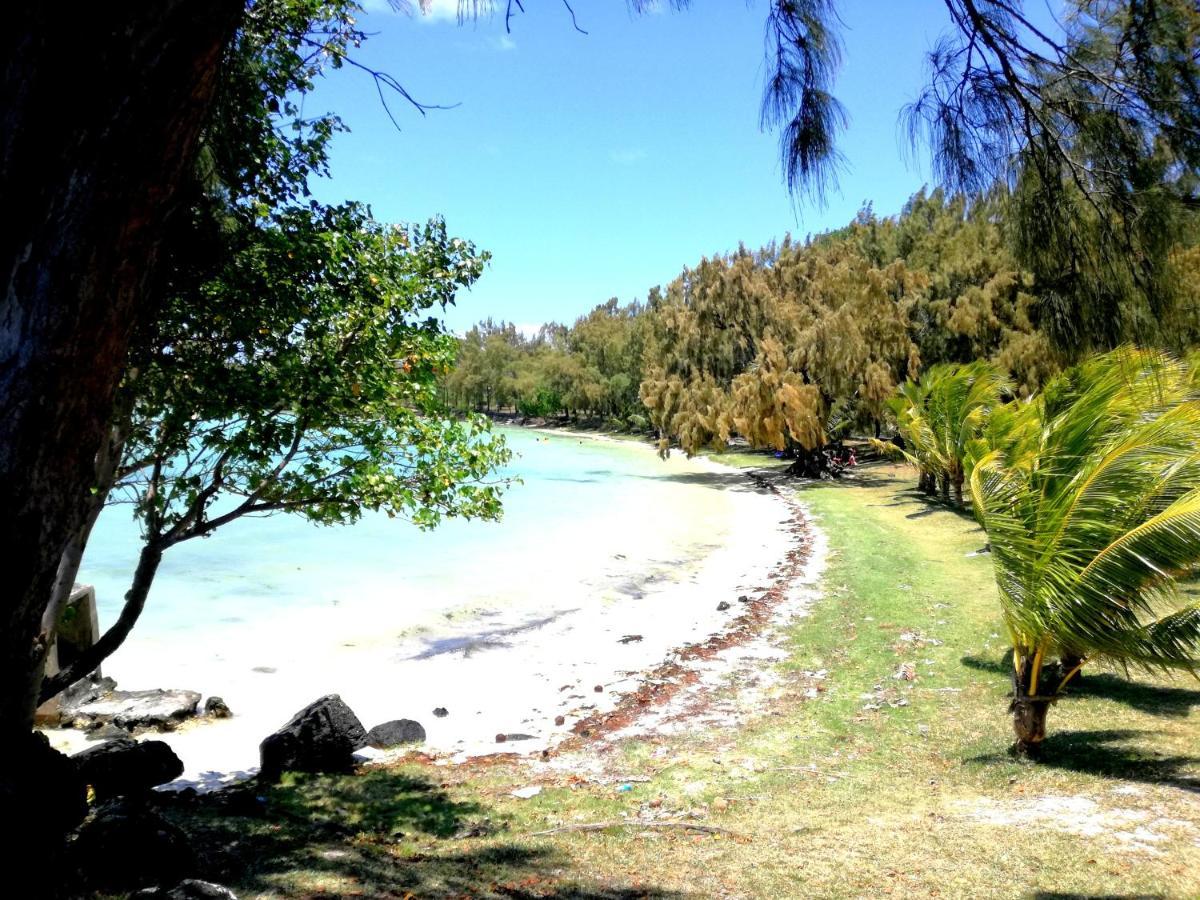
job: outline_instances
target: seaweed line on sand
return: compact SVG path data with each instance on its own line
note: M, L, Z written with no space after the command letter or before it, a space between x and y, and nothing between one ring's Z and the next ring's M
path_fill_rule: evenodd
M780 489L772 478L760 472L747 472L747 477L757 489L772 495L785 505L787 518L780 518L780 527L790 535L791 547L770 570L768 586L755 588L741 603L743 611L722 631L703 640L686 644L672 651L670 658L642 675L636 688L621 695L612 709L581 719L572 727L571 734L546 750L527 752L509 750L453 760L437 753L411 752L404 755L405 762L441 766L451 765L458 771L484 770L500 764L539 758L545 760L592 750L634 728L641 726L655 714L661 716L658 725L695 713L695 703L710 703L713 695L700 670L702 665L729 650L744 647L764 635L777 620L780 607L787 606L798 586L814 580L814 547L822 543L803 506L790 491ZM686 699L690 705L686 712L673 709L673 702Z
M721 652L744 644L761 635L774 620L778 608L787 600L794 585L805 573L812 554L813 530L801 504L762 474L751 472L746 475L759 489L775 495L786 505L790 514L784 526L794 541L782 560L773 568L769 587L756 589L756 595L743 601L744 611L723 631L703 641L686 644L675 651L672 658L643 675L637 688L622 695L613 709L579 720L572 729L573 735L541 755L546 758L560 752L578 751L606 736L610 736L631 726L651 709L666 706L684 689L697 683L701 677L692 664L711 659Z

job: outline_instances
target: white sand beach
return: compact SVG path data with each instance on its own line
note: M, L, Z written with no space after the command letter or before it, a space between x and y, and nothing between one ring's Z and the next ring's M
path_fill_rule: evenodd
M390 572L384 594L292 609L285 606L214 630L197 607L193 640L186 630L133 636L104 668L123 688L180 687L223 697L235 714L230 720L198 720L163 736L185 762L185 774L173 787L211 788L250 775L257 767L259 742L302 707L323 694L339 693L368 727L390 719L415 718L428 730L425 751L457 757L498 752L536 752L564 738L578 720L609 709L649 671L671 657L672 649L719 634L742 610L737 597L760 593L796 538L782 527L791 511L778 496L756 487L746 474L701 458L658 461L648 445L559 436L548 439L630 457L649 473L637 488L646 501L635 508L612 507L546 534L521 534L510 568L489 559L475 582L492 587L454 598ZM53 730L52 741L67 750L88 745L82 732ZM468 569L477 562L468 555L455 563ZM497 734L530 736L497 743ZM573 502L566 490L555 502Z

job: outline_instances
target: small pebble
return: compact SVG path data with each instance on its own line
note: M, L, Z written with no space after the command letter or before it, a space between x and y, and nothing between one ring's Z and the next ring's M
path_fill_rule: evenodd
M222 698L218 696L210 696L206 701L204 705L204 710L207 715L213 718L228 718L232 716L231 710Z

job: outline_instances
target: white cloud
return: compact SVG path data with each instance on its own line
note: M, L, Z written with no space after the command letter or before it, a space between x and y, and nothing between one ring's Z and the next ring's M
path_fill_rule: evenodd
M413 19L423 24L444 23L459 24L461 8L462 19L469 23L477 20L484 21L494 16L497 8L496 0L360 0L367 13L400 14ZM498 51L511 51L517 49L517 44L508 34L490 38L482 45Z
M646 158L646 150L639 148L623 148L609 151L609 158L613 163L624 166L630 166L635 164Z
M421 21L445 21L458 22L459 0L362 0L363 7L369 13L398 13L413 17ZM478 5L480 15L487 13L487 9L483 8L486 4L482 0ZM473 0L467 0L465 12L471 13Z

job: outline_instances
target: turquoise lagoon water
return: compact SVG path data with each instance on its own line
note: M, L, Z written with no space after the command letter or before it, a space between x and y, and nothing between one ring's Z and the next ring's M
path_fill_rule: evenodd
M259 742L297 710L323 694L339 693L367 725L402 717L419 719L427 730L425 749L461 755L495 752L497 733L533 735L518 748L533 753L568 734L578 720L610 708L677 648L725 629L741 607L722 602L759 589L788 546L789 536L775 525L786 512L775 497L755 490L743 473L677 457L662 462L647 445L503 428L516 456L507 474L522 479L507 491L502 522L449 521L431 533L375 514L352 526L321 528L285 515L234 522L207 539L186 542L168 550L139 624L103 669L124 688L183 687L224 698L236 714L230 719L202 722L162 735L186 763L182 784L206 788L248 776L257 764ZM139 550L138 531L125 506L104 511L86 555L80 578L97 586L102 628L116 616ZM60 731L51 738L72 751L86 743L80 732Z
M436 632L438 623L481 615L503 606L569 607L590 598L636 597L647 582L678 576L723 539L721 495L697 475L680 470L680 460L661 461L643 445L502 428L515 459L505 474L522 479L506 492L502 522L448 520L435 531L423 532L406 522L372 514L352 526L317 527L294 515L237 520L209 537L177 545L167 552L133 640L173 643L220 639L223 632L270 624L307 609L343 607L347 615L373 617L384 627ZM96 586L102 627L116 617L139 551L138 529L126 506L105 509L90 541L79 579Z

